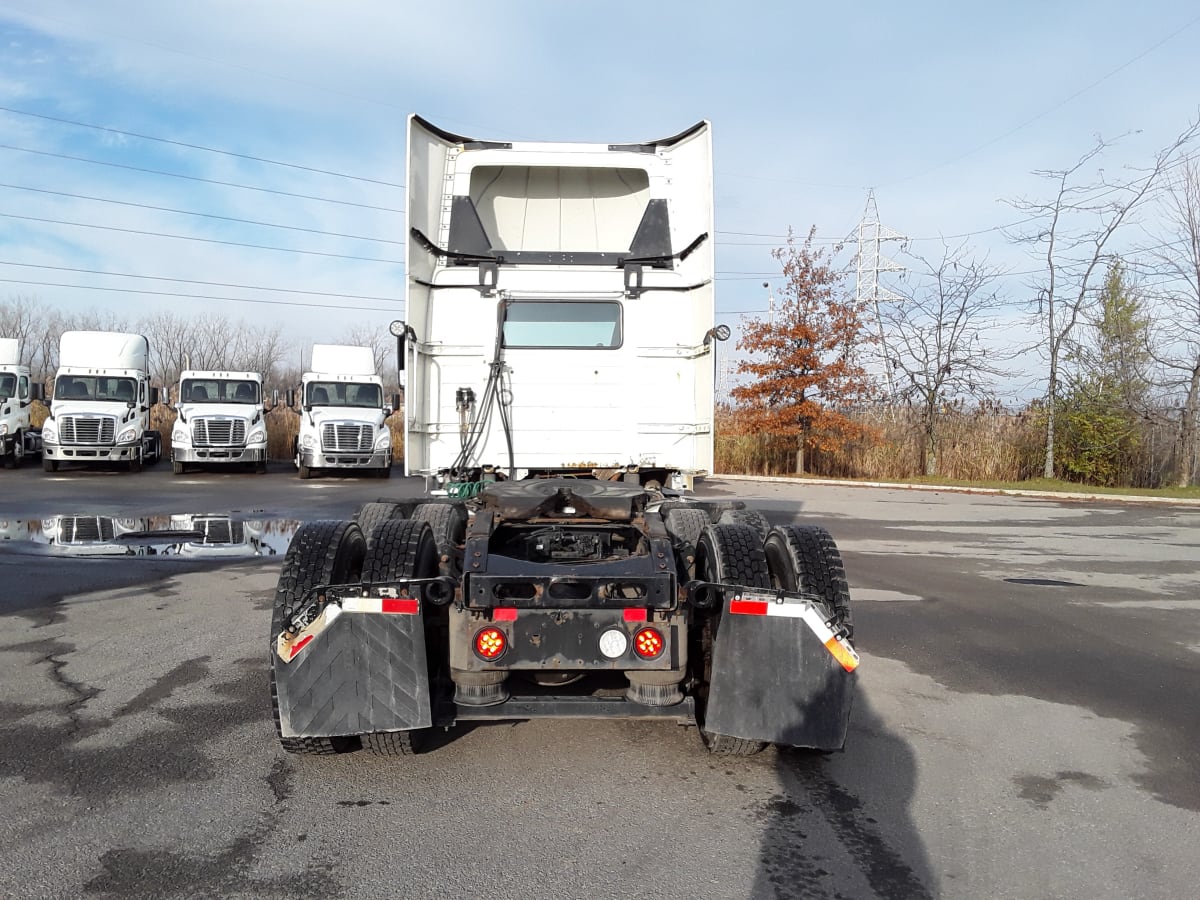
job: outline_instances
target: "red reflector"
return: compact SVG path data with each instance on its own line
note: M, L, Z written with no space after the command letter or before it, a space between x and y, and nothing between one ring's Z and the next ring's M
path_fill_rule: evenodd
M624 621L629 622L644 622L648 620L648 611L643 608L627 608L623 610Z
M410 598L406 599L382 598L382 612L396 614L417 614L418 610L418 600Z
M476 634L474 644L476 653L485 660L494 660L501 656L506 650L507 641L504 632L496 628L484 628Z
M768 611L768 603L765 601L734 599L730 601L730 613L735 614L758 615L767 615Z
M665 644L663 636L656 628L648 627L638 631L634 638L634 649L639 656L646 659L652 659L662 654Z
M293 658L309 643L313 640L314 635L310 634L293 643L291 649L291 658Z
M518 609L510 607L499 607L493 609L493 621L516 621Z

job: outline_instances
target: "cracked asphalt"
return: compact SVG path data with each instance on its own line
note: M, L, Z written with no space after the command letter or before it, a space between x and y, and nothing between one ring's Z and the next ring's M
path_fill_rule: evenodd
M847 749L827 757L774 749L747 760L710 757L692 730L648 721L532 722L455 729L418 758L390 760L353 752L329 758L290 757L279 749L269 715L266 632L281 556L220 564L160 558L74 559L30 553L16 540L0 544L0 833L6 853L0 896L25 897L846 897L1187 897L1200 877L1200 509L710 480L703 492L750 499L775 522L802 520L829 527L845 554L863 663ZM417 482L333 479L302 483L281 470L267 476L203 474L178 481L160 469L141 474L4 472L0 520L36 520L67 511L146 517L193 510L235 510L277 520L349 516L362 501L417 492Z

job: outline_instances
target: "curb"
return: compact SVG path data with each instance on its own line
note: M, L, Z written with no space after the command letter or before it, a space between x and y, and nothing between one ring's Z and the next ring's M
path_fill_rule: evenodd
M1054 500L1118 502L1153 505L1169 505L1193 507L1200 507L1200 500L1185 498L1075 492L1063 492L959 486L947 486L801 477L767 476L732 474L712 474L707 479L730 481L751 481L781 484L835 486L858 488L879 488L906 491L918 491L1007 496Z

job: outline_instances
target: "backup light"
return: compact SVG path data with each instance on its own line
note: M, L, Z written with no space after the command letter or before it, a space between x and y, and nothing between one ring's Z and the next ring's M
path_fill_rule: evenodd
M611 628L602 633L599 639L599 650L606 658L617 659L626 653L629 643L627 636L621 629Z
M655 628L647 627L638 631L634 637L634 647L636 654L644 659L655 659L663 653L665 646L665 641L662 633Z
M484 660L491 661L497 659L504 654L507 647L507 639L503 631L494 627L487 627L477 632L474 642L475 653Z

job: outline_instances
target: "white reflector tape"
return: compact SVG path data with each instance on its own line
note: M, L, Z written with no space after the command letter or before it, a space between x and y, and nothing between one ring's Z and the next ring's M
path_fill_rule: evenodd
M846 639L834 634L819 610L808 600L796 598L780 598L773 594L746 591L731 598L729 608L730 614L771 616L802 619L809 628L848 673L859 667L860 657Z
M356 613L377 613L414 615L419 612L419 600L411 598L349 597L341 599L341 608L343 612Z

